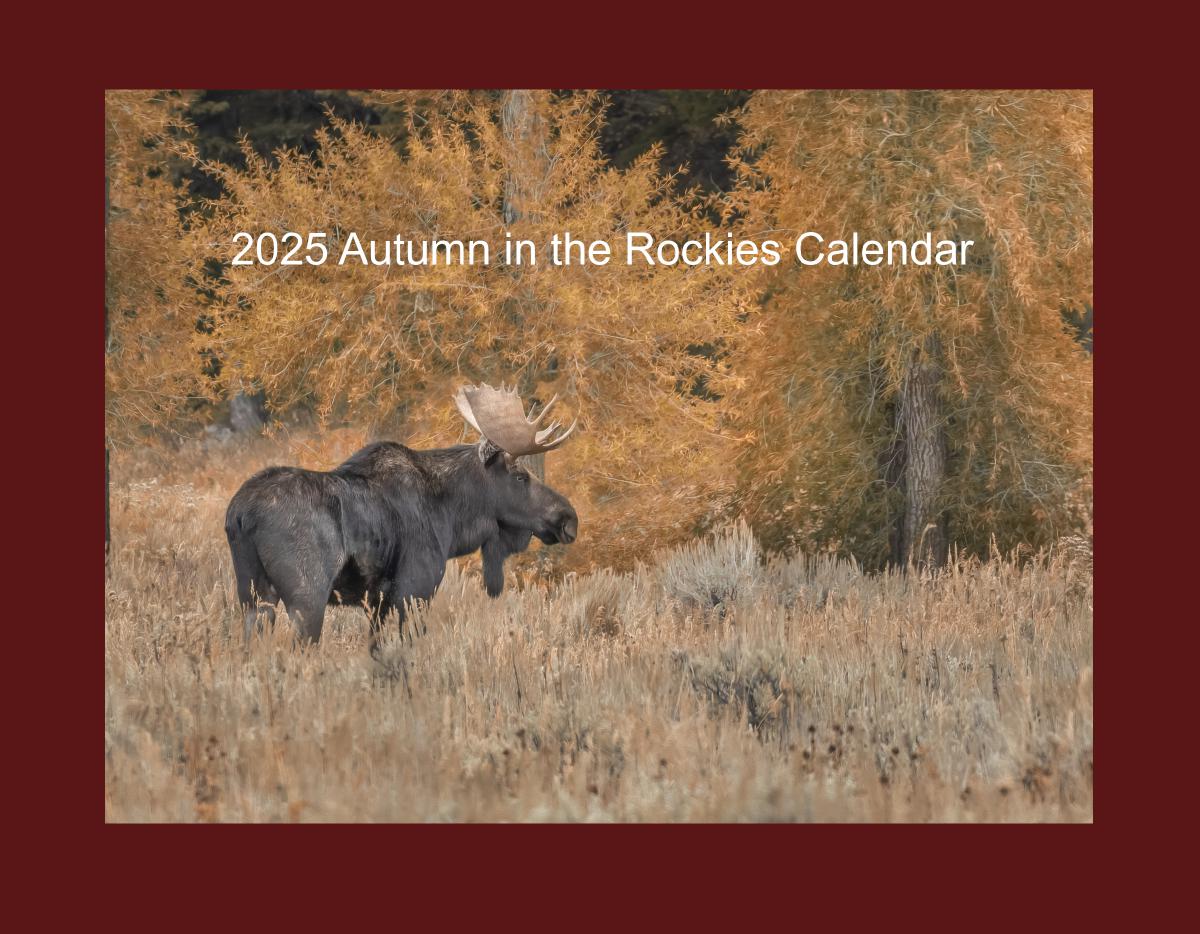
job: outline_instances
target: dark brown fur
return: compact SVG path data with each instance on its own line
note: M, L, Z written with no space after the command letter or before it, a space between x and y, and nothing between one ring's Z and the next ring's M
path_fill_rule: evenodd
M394 442L378 442L362 449L333 471L323 472L291 467L270 467L254 475L236 492L227 509L226 526L247 640L261 614L274 621L274 606L282 598L303 640L319 641L326 605L359 603L369 611L373 651L383 618L395 608L403 625L406 600L428 599L440 584L447 560L481 550L487 593L496 597L503 589L503 562L510 555L525 549L535 534L545 543L572 542L578 533L578 517L568 500L532 476L518 462L486 443L417 452Z

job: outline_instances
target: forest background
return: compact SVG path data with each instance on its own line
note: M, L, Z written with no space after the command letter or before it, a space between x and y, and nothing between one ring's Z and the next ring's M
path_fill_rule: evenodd
M767 549L835 553L869 568L1038 551L1065 537L1092 534L1092 100L1090 92L442 91L112 91L106 95L106 492L112 453L217 443L213 427L249 409L277 436L391 438L419 448L472 440L448 400L461 382L515 383L530 403L558 393L568 414L581 420L576 439L552 457L548 479L578 505L584 534L576 546L545 549L538 560L557 568L625 566L740 517ZM233 268L235 231L357 231L362 238L483 238L500 244L506 231L541 243L567 229L585 239L614 239L631 229L681 239L713 234L785 240L805 230L901 239L924 235L977 242L971 264L957 268L624 268Z

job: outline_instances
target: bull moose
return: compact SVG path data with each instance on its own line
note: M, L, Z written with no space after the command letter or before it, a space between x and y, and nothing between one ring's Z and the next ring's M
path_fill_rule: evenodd
M516 391L483 386L463 386L453 398L463 418L481 435L479 442L420 452L394 442L376 442L365 447L329 472L277 466L264 469L246 481L230 501L225 522L247 642L264 617L274 623L275 607L281 597L302 641L319 642L326 605L361 604L368 610L373 654L384 618L394 609L403 628L407 600L430 599L443 578L447 560L481 550L485 589L494 598L503 591L505 558L526 549L534 535L547 544L573 542L578 534L578 516L568 500L533 476L518 458L557 449L574 430L576 422L563 432L558 422L538 428L558 396L553 397L537 416L527 415Z

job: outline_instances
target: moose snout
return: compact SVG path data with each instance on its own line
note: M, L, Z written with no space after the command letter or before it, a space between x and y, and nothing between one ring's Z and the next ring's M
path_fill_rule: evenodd
M557 524L557 537L562 544L571 544L578 536L578 518L574 509L568 506L560 515Z

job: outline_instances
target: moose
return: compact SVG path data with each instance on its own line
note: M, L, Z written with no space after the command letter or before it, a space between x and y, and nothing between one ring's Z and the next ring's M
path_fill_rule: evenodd
M559 422L539 427L558 397L554 396L536 417L526 413L517 391L483 385L461 387L453 399L465 421L481 435L477 443L419 451L394 442L373 442L329 472L282 466L265 468L244 483L229 503L225 523L247 643L266 618L273 626L278 602L281 597L302 642L320 641L326 605L357 604L365 606L370 623L370 649L374 655L384 618L395 609L402 631L408 601L430 599L443 579L447 560L481 550L485 591L494 598L503 591L505 558L526 549L535 535L546 544L572 543L578 535L578 514L567 499L532 475L520 458L553 450L567 441L578 420L563 432Z

